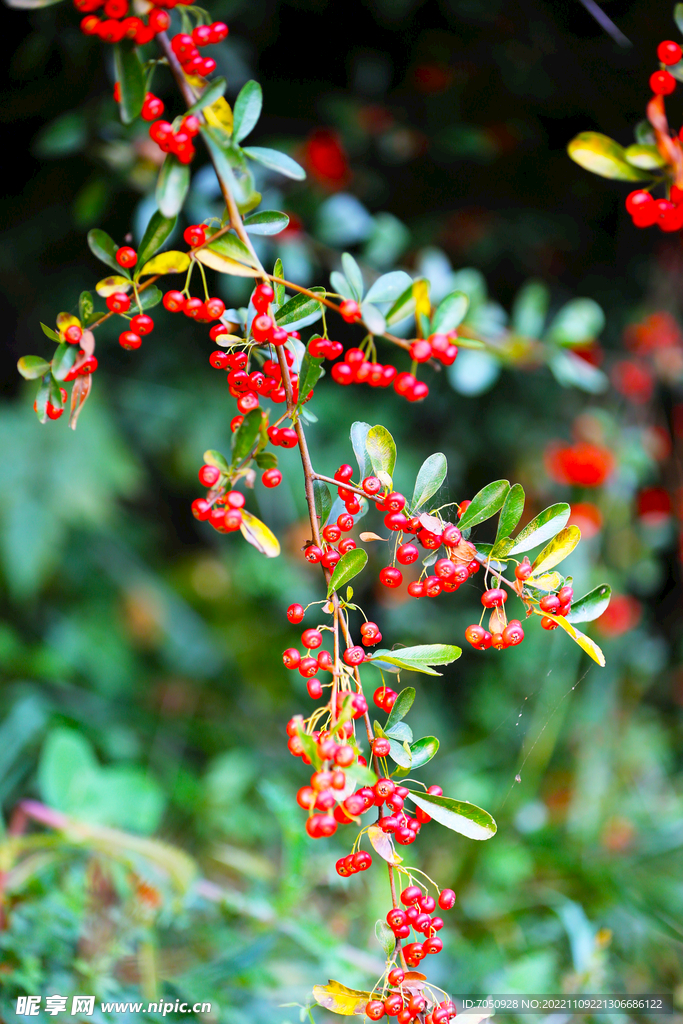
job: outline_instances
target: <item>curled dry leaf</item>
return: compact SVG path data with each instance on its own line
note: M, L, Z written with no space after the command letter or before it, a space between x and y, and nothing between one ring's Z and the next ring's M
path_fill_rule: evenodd
M367 831L368 838L376 852L388 863L394 866L402 863L402 859L396 852L394 848L393 843L389 835L376 825L370 825Z
M359 535L360 540L364 542L371 541L387 541L389 538L384 538L372 532L364 532Z
M73 385L71 395L71 408L69 422L70 429L76 430L77 421L84 404L88 397L91 389L92 381L92 374L87 374L83 376L77 377Z
M367 991L351 989L334 980L329 980L327 985L317 985L313 987L313 995L317 1003L332 1012L347 1016L364 1014L366 1004L371 999L371 993Z

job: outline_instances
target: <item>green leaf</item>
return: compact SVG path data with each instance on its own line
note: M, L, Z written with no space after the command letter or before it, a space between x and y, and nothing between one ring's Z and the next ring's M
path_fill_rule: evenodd
M514 332L525 337L540 338L542 334L550 302L550 294L548 288L541 282L532 280L525 283L518 293L514 301L511 316L511 325Z
M407 743L398 739L391 738L375 720L374 725L375 736L387 739L390 745L390 750L389 755L401 768L410 769L412 765L412 754ZM400 729L403 723L399 723L395 728ZM410 734L412 739L412 732Z
M499 522L495 542L497 544L499 540L507 538L516 527L523 513L525 502L525 493L521 484L515 483L510 489L506 497L500 513Z
M160 212L164 217L171 218L176 217L182 208L189 188L190 180L190 170L189 165L181 163L174 154L168 152L158 176L155 194L157 205Z
M26 10L31 10L43 8L61 2L61 0L6 0L7 6L15 9Z
M176 224L176 216L164 217L158 209L152 216L145 231L138 250L138 256L137 267L141 270L162 246L173 230Z
M383 425L375 425L368 431L365 441L366 448L375 475L385 473L392 477L395 468L396 458L396 445L390 432Z
M303 402L309 393L315 386L321 375L324 357L312 357L307 349L302 361L298 384L299 392L299 405Z
M490 518L502 508L510 488L508 480L499 480L487 485L476 494L458 522L459 529L465 529L478 524Z
M219 452L215 450L208 450L204 452L203 457L204 463L218 468L220 472L227 475L230 471L230 467L224 456ZM253 413L258 410L252 410ZM234 434L233 436L233 444L234 442Z
M679 30L683 35L683 3L677 3L674 8L673 15L674 19Z
M44 424L47 419L47 403L51 396L52 380L51 373L46 373L41 379L41 383L38 390L35 401L35 410L40 422Z
M275 302L280 306L285 302L285 286L274 282L272 283L275 293ZM282 260L278 257L274 265L273 272L273 276L282 279L284 275L284 270Z
M253 80L249 80L241 89L236 99L233 110L233 140L238 143L251 132L257 123L261 113L263 100L261 85Z
M413 740L413 734L411 729L406 722L398 722L389 729L385 729L385 734L387 738L394 739L402 743L407 742L410 744Z
M59 343L61 341L59 333L55 331L46 325L40 322L40 326L44 334L50 339Z
M411 767L413 770L421 767L432 759L438 751L439 747L439 741L436 737L430 736L426 736L410 744L412 759Z
M406 289L412 287L412 278L404 271L396 270L383 275L372 284L365 297L366 302L377 303L384 303L389 302L394 303L404 293Z
M386 328L386 322L382 313L370 302L364 301L360 307L362 319L371 334L378 335L383 334Z
M256 408L247 413L239 427L232 437L232 462L234 466L251 453L256 443L260 431L263 414L261 408Z
M247 166L243 151L236 145L226 138L225 134L208 125L202 125L200 129L219 173L235 197L237 203L242 212L249 212L260 200L260 194L254 191L253 176Z
M320 529L327 523L332 506L332 499L330 490L327 484L318 480L313 480L313 486L315 507L316 515L319 521Z
M120 267L115 257L118 247L108 234L100 229L91 229L87 235L87 239L89 247L94 255L101 261L113 269L119 274L130 277L127 269Z
M20 358L17 365L20 374L27 380L32 380L42 376L50 370L50 363L41 357L29 355Z
M570 158L586 170L607 178L628 181L643 181L652 180L652 176L631 166L626 159L624 148L616 142L603 134L595 132L582 132L569 143L567 150Z
M209 86L205 88L201 96L186 111L185 116L198 113L205 108L209 107L225 94L227 83L226 78L220 77L211 82Z
M273 149L260 147L249 147L243 149L244 154L253 160L294 180L303 180L307 177L305 170L295 161L285 154Z
M251 267L257 267L257 262L245 244L232 233L228 233L214 240L207 247L210 251L233 260L236 260ZM201 250L196 256L201 256Z
M88 319L92 314L94 310L94 303L92 295L89 291L84 291L80 293L79 302L79 318L83 324L87 324Z
M609 379L605 373L568 349L560 349L553 353L548 362L549 368L559 383L565 388L576 387L590 394L601 394L609 388Z
M513 545L507 553L515 554L527 551L547 541L565 527L571 513L570 506L566 503L556 503L541 512L524 527L513 541Z
M477 840L485 840L491 838L497 831L497 824L488 812L468 801L460 801L443 796L437 796L429 794L418 794L411 791L408 798L435 820L452 830L469 838Z
M344 275L337 271L330 272L330 281L333 292L340 295L344 298L355 300L355 296L354 291Z
M329 598L334 590L339 590L352 579L356 577L363 569L367 563L368 557L366 551L361 548L356 548L348 552L341 557L336 565L328 586L327 597Z
M418 473L411 502L411 509L413 513L438 492L446 477L447 471L447 461L444 453L435 453L427 458L423 463Z
M121 118L124 124L130 124L140 116L145 96L145 73L135 45L130 40L125 40L114 45L114 61L116 78L119 84L120 94L120 106Z
M315 323L322 315L322 307L321 303L302 294L297 294L285 302L275 313L275 320L278 326L286 327L290 331ZM326 290L321 287L315 287L310 290L324 297Z
M322 763L320 758L316 740L310 735L306 733L304 729L297 725L297 734L301 741L305 753L315 768L319 769Z
M666 161L661 155L655 144L649 144L637 143L626 147L624 153L629 164L638 168L645 170L658 170L667 165ZM677 66L678 74L673 75L681 80L681 75L683 72L683 64ZM670 73L674 73L674 68L670 67L668 69Z
M347 778L351 779L359 786L374 786L377 781L378 777L374 771L368 767L363 765L355 761L352 765L344 768Z
M581 535L579 526L571 525L561 530L543 549L539 554L533 564L533 571L532 576L546 572L565 559L573 551L580 541ZM533 585L533 577L528 581Z
M284 213L277 211L262 211L249 215L244 220L245 229L251 234L270 236L279 234L289 225L289 217Z
M388 731L401 721L410 710L415 699L416 693L414 687L405 687L398 695L385 724L385 729Z
M352 298L359 303L364 295L364 284L361 270L353 256L345 251L341 256L341 261L344 274L352 292Z
M161 291L156 285L152 285L139 293L139 306L144 311L153 308L161 302L164 294Z
M592 621L600 617L608 607L611 597L611 588L606 585L601 585L574 602L567 617L570 622L583 622Z
M378 919L375 925L375 935L387 958L392 956L396 943L396 938L391 928L387 925L385 921Z
M268 451L264 451L255 455L255 461L258 467L263 470L273 468L277 468L278 462L277 456L274 452Z
M456 328L464 319L469 307L469 298L464 292L455 291L444 298L438 306L431 320L431 333L437 333L446 334Z
M576 345L584 345L597 337L604 327L605 321L604 313L599 305L591 299L579 298L570 301L563 306L554 317L550 325L547 336L549 340L561 345L569 346Z
M70 344L63 343L58 346L55 352L51 365L53 378L59 381L63 381L72 368L78 357L78 346Z
M397 668L415 671L430 675L441 675L430 666L449 664L461 656L461 648L452 645L430 644L392 650L381 649L374 651L368 660L373 663L387 664Z
M368 476L371 467L370 458L367 448L367 437L371 428L369 424L361 421L356 421L352 423L350 430L350 438L355 455L358 463L360 476L361 480Z
M414 313L416 305L415 291L412 283L397 299L385 316L386 324L390 326L405 319Z

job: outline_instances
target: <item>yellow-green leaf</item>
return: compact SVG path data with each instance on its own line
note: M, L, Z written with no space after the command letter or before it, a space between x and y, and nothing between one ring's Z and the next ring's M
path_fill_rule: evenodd
M550 615L546 616L558 624L600 667L605 667L605 657L600 647L589 637L577 629L563 616Z
M570 158L585 169L591 172L607 178L629 181L651 180L651 176L628 163L624 147L603 134L595 132L583 132L572 139L567 148Z
M211 105L203 108L203 113L207 123L217 128L223 128L231 135L233 128L233 113L231 108L226 99L222 96Z
M334 980L330 980L327 985L317 985L313 987L313 995L319 1005L334 1013L347 1016L364 1014L366 1004L371 998L371 993L367 991L351 989Z
M96 292L101 296L106 298L117 292L127 292L132 288L132 283L129 279L119 276L110 276L99 281L96 286Z
M188 269L191 259L188 253L179 251L170 250L157 255L147 262L142 269L141 275L154 274L160 274L183 273Z
M248 542L267 557L271 558L276 557L280 554L280 545L278 540L269 528L254 515L242 509L242 524L240 528L242 534Z
M559 573L553 571L537 577L536 576L530 577L529 581L534 588L552 592L556 591L561 586L562 578Z
M203 264L220 273L224 273L234 276L253 277L257 277L259 272L231 258L220 255L208 249L202 249L196 253L196 258Z
M655 145L647 144L633 144L625 148L624 154L627 160L631 165L644 170L653 170L662 168L666 165L666 161L661 155Z
M578 526L572 525L560 531L541 551L534 562L532 575L539 575L557 565L571 553L580 541L581 533Z

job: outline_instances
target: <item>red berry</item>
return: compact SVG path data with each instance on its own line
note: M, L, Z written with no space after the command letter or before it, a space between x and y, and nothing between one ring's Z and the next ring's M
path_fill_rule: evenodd
M138 334L133 331L124 331L119 336L119 343L124 349L129 350L138 349L141 345L142 340L139 334Z
M305 556L306 560L313 564L320 562L322 558L323 554L322 550L315 545L309 545L306 550Z
M182 292L176 290L172 290L164 294L163 303L164 307L169 311L174 313L183 311L185 306L186 300Z
M300 623L304 617L304 608L299 604L291 604L287 610L287 617L290 622L294 624Z
M507 593L501 588L493 588L484 592L481 597L481 602L485 608L496 608L501 607L507 601Z
M206 229L204 225L192 225L185 229L183 236L184 240L190 247L194 248L203 245L206 239Z
M216 44L224 40L227 36L229 32L228 26L222 22L214 22L209 26L210 34L209 42L212 44Z
M516 621L508 624L503 631L503 640L505 646L515 646L521 643L524 638L524 632L520 622Z
M116 292L106 298L106 304L109 310L116 313L122 313L127 312L130 307L130 298L125 292Z
M416 545L410 543L406 543L399 546L396 553L397 560L404 565L408 565L414 563L419 557L419 550Z
M372 496L378 493L382 487L381 481L376 476L370 476L363 480L361 485L366 494Z
M137 254L133 248L125 246L118 249L115 255L116 260L121 267L128 268L134 266L137 261Z
M360 307L356 301L346 299L340 304L339 311L342 317L346 322L351 323L361 319Z
M465 631L465 637L472 646L479 650L487 650L491 645L491 634L481 626L475 624L467 627Z
M401 585L403 578L401 571L399 569L392 567L385 567L380 571L379 578L381 583L385 586L390 588L394 588Z
M389 984L396 986L401 985L405 977L405 973L403 969L397 966L390 971L387 977Z
M551 618L543 616L541 620L541 626L545 629L551 631L558 628L558 623Z
M145 335L150 334L154 327L154 323L151 317L145 314L138 314L131 319L130 324L131 330L140 335Z
M432 352L432 347L429 341L420 339L419 339L412 342L410 346L410 355L412 359L418 362L426 362L431 358Z
M407 591L410 596L417 599L425 595L423 583L419 581L413 581L408 584Z
M262 474L261 481L265 487L272 488L279 486L282 480L282 474L280 470L276 468L269 468Z
M235 509L241 509L245 504L245 497L240 491L232 490L225 495L225 501L228 506Z
M322 645L323 639L322 633L316 629L312 628L304 631L301 637L302 645L308 649L317 649Z
M198 474L200 482L203 486L210 487L214 486L220 478L221 474L219 469L212 465L205 464L199 470Z
M238 509L234 509L228 508L225 513L224 520L225 529L230 532L238 530L241 526L243 520L241 511Z
M390 753L390 740L380 737L372 740L372 750L374 755L378 757L385 757Z
M148 27L156 34L166 31L170 25L170 17L168 13L154 8L150 13L148 19Z
M532 574L532 566L527 556L525 556L522 562L515 569L515 575L518 580L523 582Z
M350 666L354 666L359 664L365 660L365 653L362 647L358 646L352 646L343 652L343 659L346 664Z
M282 656L285 667L291 670L298 668L301 661L301 657L299 651L294 648L289 648L283 652L283 656Z
M368 1018L372 1020L380 1020L385 1014L385 1005L381 1000L377 999L369 1000L365 1007L365 1013Z
M319 699L322 695L322 685L319 680L314 678L307 681L307 688L309 695L312 699Z
M205 307L207 315L210 319L219 319L225 311L225 303L219 298L214 297L209 299L205 303Z
M652 91L655 95L669 95L676 89L676 79L667 71L656 71L650 77L649 83Z
M400 897L401 902L406 906L416 906L422 895L422 890L417 886L409 886L401 892Z
M438 899L438 903L442 910L450 910L454 905L456 901L456 893L452 890L447 888L440 891Z
M657 57L664 64L669 66L678 63L683 58L683 52L679 44L673 41L666 40L660 43L657 49Z
M162 100L150 93L147 93L141 109L141 117L146 121L154 121L159 118L164 112L164 104Z

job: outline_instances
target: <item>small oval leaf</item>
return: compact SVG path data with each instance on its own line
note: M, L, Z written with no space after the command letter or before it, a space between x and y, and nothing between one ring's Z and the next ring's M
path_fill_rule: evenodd
M628 164L623 147L609 137L597 132L582 132L569 143L567 150L571 159L588 171L607 178L628 181L639 181L650 180L652 176Z
M140 275L160 275L185 272L189 267L191 258L187 252L170 250L157 255L143 265Z
M41 357L29 355L20 358L17 365L20 374L27 380L32 380L42 376L50 370L50 363Z
M509 550L508 554L515 554L527 551L548 540L564 528L571 514L570 506L566 503L556 503L541 512L523 528L514 540L513 545Z
M161 168L157 181L155 196L159 211L166 218L176 217L181 210L189 189L190 179L190 170L189 165L181 163L174 154L168 153Z
M397 454L395 442L390 432L381 425L374 425L368 432L365 439L365 446L374 471L376 475L381 471L393 477Z
M461 517L458 523L459 528L464 529L478 524L490 518L501 509L511 487L507 480L499 480L487 485L476 494Z
M447 472L447 461L444 453L435 453L427 458L423 463L418 473L411 502L411 508L414 512L433 496L439 490L445 479Z
M577 546L581 537L581 532L578 526L572 525L560 531L546 546L539 554L533 564L533 571L529 581L533 586L533 575L539 575L563 561Z
M608 607L611 599L611 588L607 585L600 585L573 603L570 611L566 617L571 622L583 622L592 621L600 617Z
M294 180L303 180L307 177L305 170L295 161L285 154L273 149L261 147L245 147L243 151L245 155L270 169L278 172Z
M402 863L402 859L396 852L392 841L389 834L385 833L378 825L369 825L367 832L368 838L373 847L380 856L388 863L394 866Z
M363 548L355 548L343 555L339 560L336 565L328 586L327 597L330 597L333 591L341 589L344 585L348 583L360 573L366 565L368 558L367 554Z
M338 982L330 980L326 986L317 985L313 987L313 996L318 1004L328 1010L337 1014L350 1016L364 1014L365 1006L370 999L372 994L368 991L350 989Z
M267 557L272 558L280 555L280 545L278 540L269 528L254 515L242 509L242 522L240 530L246 540Z
M488 812L468 801L459 801L443 796L410 792L408 798L435 820L452 830L469 838L477 840L488 840L497 832L496 822Z
M128 279L122 276L114 275L103 279L98 282L95 291L101 296L106 298L117 292L122 292L127 293L132 287L132 282Z

